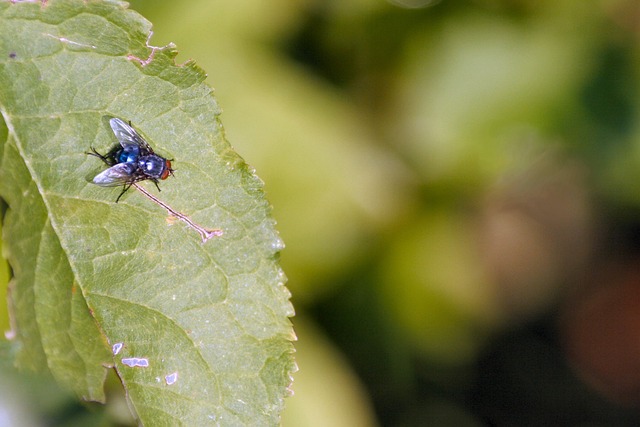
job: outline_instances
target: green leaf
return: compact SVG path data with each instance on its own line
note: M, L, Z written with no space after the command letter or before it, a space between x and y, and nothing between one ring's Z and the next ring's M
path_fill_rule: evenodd
M212 421L225 425L277 425L294 366L292 341L295 337L288 317L294 315L277 257L282 245L259 179L225 141L217 105L202 70L192 63L174 65L176 52L172 45L157 49L149 45L150 23L118 1L61 0L45 2L0 2L0 112L4 121L0 130L0 195L8 207L3 219L4 250L13 272L10 293L20 367L49 373L84 399L103 401L104 368L113 366L123 383L133 412L147 425L203 425ZM204 227L222 230L223 235L203 242L195 231L132 188L115 204L120 188L97 187L89 181L106 167L98 158L84 154L91 146L104 153L117 144L105 118L111 116L131 121L159 155L172 159L176 177L161 182L162 193L147 181L140 186ZM131 367L126 362L134 357L146 363Z

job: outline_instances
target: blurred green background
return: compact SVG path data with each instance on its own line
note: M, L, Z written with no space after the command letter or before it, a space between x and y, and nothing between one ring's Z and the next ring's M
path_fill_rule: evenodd
M264 180L286 248L281 257L296 308L297 356L299 368L283 419L284 426L325 426L640 425L640 411L640 78L640 3L633 0L439 0L324 0L272 1L193 0L189 2L137 0L130 5L154 23L153 45L178 44L178 63L193 59L208 72L208 83L215 88L228 140ZM115 422L105 415L101 423Z

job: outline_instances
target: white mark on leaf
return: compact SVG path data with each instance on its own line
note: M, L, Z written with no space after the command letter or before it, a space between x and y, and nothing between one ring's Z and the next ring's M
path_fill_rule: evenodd
M167 385L172 385L177 381L178 377L178 372L175 372L165 376L165 380Z
M150 64L153 60L157 51L162 50L169 46L173 46L170 44L164 47L159 47L153 46L149 44L151 38L153 34L153 31L150 31L145 44L147 48L151 49L151 52L147 58L148 59L141 59L134 55L129 54L126 59L138 61L143 68Z
M144 358L137 358L133 357L135 358L124 358L120 361L125 365L126 365L130 367L148 367L149 363L148 359Z
M42 7L47 6L48 0L11 0L9 1L13 4L20 3L41 3L41 5Z
M137 183L133 183L132 186L139 190L142 194L153 202L165 209L171 215L186 223L191 228L200 234L203 243L205 243L211 238L224 235L222 229L207 229L194 222L187 216L175 210L165 203L150 193Z
M119 342L120 343L115 343L112 347L112 351L114 355L115 355L119 354L123 347L123 343Z
M45 35L58 40L62 43L72 46L78 47L85 48L97 49L97 47L93 45L84 44L79 42L73 41L64 37L55 36L55 35L47 33L43 34Z

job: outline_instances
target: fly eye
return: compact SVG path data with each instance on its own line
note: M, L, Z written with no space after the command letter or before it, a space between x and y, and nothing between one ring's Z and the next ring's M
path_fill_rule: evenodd
M160 179L163 180L167 179L171 172L171 169L167 168L162 172Z
M170 160L166 160L165 163L165 167L160 178L162 180L166 179L171 173L172 175L173 170L171 167L171 162Z

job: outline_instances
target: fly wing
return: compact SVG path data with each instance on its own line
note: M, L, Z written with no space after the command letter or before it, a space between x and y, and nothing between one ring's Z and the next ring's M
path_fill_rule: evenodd
M134 164L128 163L119 163L105 170L93 178L93 183L105 187L118 186L132 183L138 181L134 175L136 167Z
M108 121L116 137L124 149L128 146L133 145L140 147L152 154L153 154L153 150L139 133L128 124L119 118L113 118Z

